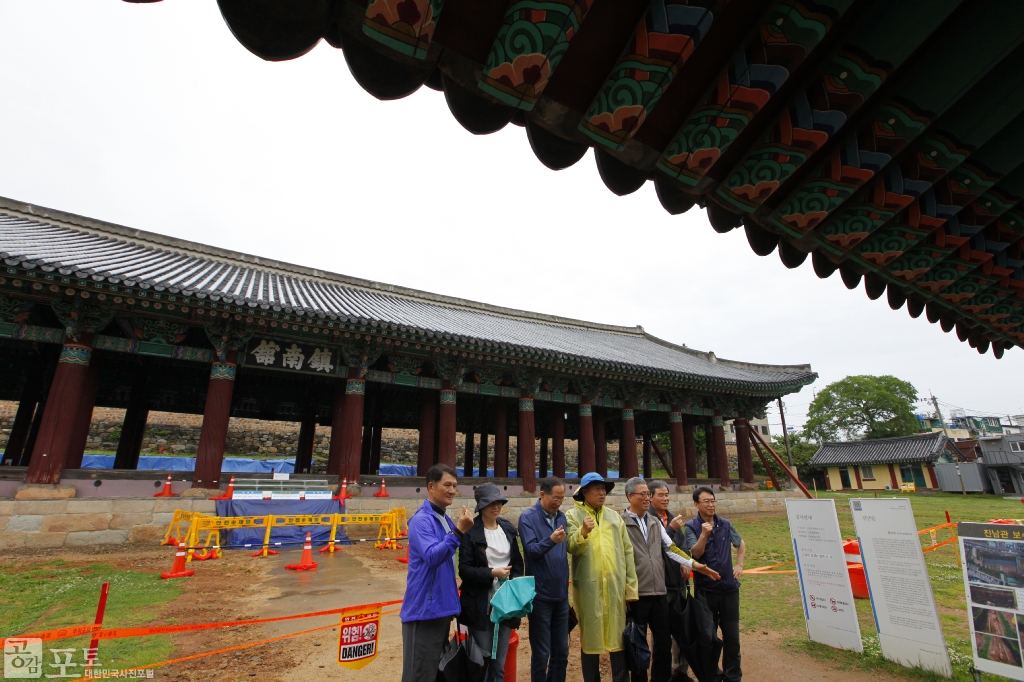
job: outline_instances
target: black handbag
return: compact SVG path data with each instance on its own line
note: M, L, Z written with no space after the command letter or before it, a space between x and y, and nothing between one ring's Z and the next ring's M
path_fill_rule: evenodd
M436 682L480 682L484 678L489 660L470 634L462 634L456 620L455 634L445 645L436 676Z
M698 682L715 682L718 678L718 662L724 644L717 635L713 615L702 598L697 594L691 595L687 588L687 597L682 616L683 641L680 645L681 653L686 660Z
M623 648L626 655L627 667L630 672L638 675L645 674L650 667L651 653L647 641L646 633L636 623L631 616L627 614L627 620L623 635Z

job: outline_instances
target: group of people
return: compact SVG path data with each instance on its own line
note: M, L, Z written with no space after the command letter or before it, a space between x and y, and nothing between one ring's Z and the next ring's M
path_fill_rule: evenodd
M569 631L579 623L583 682L600 682L600 655L609 652L613 682L647 682L647 671L629 671L622 637L629 618L645 636L650 629L652 641L650 675L652 682L677 682L690 679L683 653L683 616L692 576L695 594L710 610L724 642L719 681L740 682L739 579L742 575L745 544L730 522L717 515L714 491L702 486L692 493L697 513L689 522L669 511L670 495L666 483L633 478L624 483L628 508L619 514L604 505L615 484L596 473L585 474L573 496L573 506L564 513L565 482L552 476L539 481L539 502L522 513L516 526L500 515L507 500L493 482L475 487L475 519L465 505L453 523L446 512L457 496L457 473L446 465L434 465L426 475L427 499L409 521L409 574L401 613L403 645L403 682L435 682L453 617L463 626L487 657L485 682L501 682L511 633L521 625L518 619L490 622L489 603L503 581L526 575L534 577L536 595L528 618L532 682L565 682L569 652Z

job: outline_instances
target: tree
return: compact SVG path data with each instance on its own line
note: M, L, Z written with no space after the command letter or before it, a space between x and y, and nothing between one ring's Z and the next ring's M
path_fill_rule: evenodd
M790 444L793 456L793 463L801 479L808 472L810 459L818 451L818 444L811 441L801 432L790 433ZM783 435L773 435L771 444L776 453L788 464L785 442ZM784 481L787 476L779 465L773 460L768 452L763 452L768 458L772 469L780 480ZM767 472L759 457L753 452L754 471L757 476L768 476Z
M919 425L914 413L914 404L917 400L917 391L911 384L890 375L878 376L860 375L846 377L825 387L810 404L807 421L804 428L809 437L817 441L836 440L871 439L909 435L919 431Z

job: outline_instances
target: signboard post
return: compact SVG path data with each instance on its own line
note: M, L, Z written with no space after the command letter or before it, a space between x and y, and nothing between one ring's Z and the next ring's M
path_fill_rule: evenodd
M958 531L969 617L974 665L977 670L990 673L1014 680L1024 680L1024 672L1021 639L1024 634L1024 526L974 523L958 523Z
M795 556L807 632L810 640L838 648L862 652L863 648L860 630L842 544L842 539L834 500L787 499L786 504Z
M379 622L381 610L379 604L374 604L347 611L342 614L339 629L339 646L338 661L340 666L352 669L361 669L373 661L378 655Z
M952 670L909 498L879 498L874 499L850 499L851 511L853 515L878 636L883 656L909 667L917 666L952 678Z

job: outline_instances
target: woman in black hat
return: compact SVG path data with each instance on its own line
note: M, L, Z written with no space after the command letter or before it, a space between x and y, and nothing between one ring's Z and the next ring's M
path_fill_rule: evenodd
M518 543L518 534L513 524L500 516L502 507L507 501L494 483L486 483L477 487L475 492L477 516L472 527L463 535L459 556L459 572L461 579L461 614L457 619L467 627L476 642L488 657L491 653L495 626L490 620L490 601L502 581L524 575L524 566ZM499 623L497 655L489 662L484 682L502 682L504 675L504 665L512 630L519 627L520 619L513 619Z

